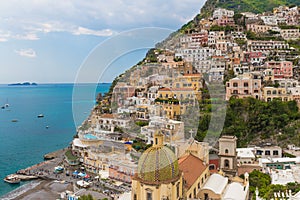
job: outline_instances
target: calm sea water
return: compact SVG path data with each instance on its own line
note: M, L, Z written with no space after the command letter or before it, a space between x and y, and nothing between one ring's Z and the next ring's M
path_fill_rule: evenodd
M90 111L95 103L94 99L88 97L91 91L97 93L104 93L108 91L110 84L99 84L96 91L92 89L96 86L93 84L81 84L77 86L78 90L82 94L79 100L75 100L78 110L77 109L76 123L74 123L72 111L72 98L73 84L47 84L43 85L25 87L23 86L16 87L0 85L0 107L8 102L10 106L5 109L0 109L0 196L17 188L18 186L8 184L2 181L5 176L19 170L37 163L43 161L43 155L67 146L72 141L72 137L76 134L76 128L75 124L81 124L85 118L89 115ZM45 118L37 118L38 114L43 114ZM17 119L19 122L12 122L13 119ZM49 126L48 130L45 126Z

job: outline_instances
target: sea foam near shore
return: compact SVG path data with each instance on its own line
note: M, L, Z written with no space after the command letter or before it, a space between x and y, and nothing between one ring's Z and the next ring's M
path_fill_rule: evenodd
M0 197L0 200L10 200L16 198L21 195L32 189L33 189L39 185L42 181L34 180L36 181L31 181L10 192Z

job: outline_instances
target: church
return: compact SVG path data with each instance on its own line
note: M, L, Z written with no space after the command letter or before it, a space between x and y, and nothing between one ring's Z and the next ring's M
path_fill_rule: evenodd
M209 200L213 198L217 200L230 199L243 200L248 198L249 188L249 179L247 173L244 180L234 176L226 177L224 172L221 169L219 173L210 175L208 163L199 158L200 156L192 151L187 150L185 154L178 158L170 148L164 145L164 136L161 132L157 131L154 136L153 146L147 149L142 155L139 160L137 173L135 175L132 180L131 200L170 200L193 199ZM234 168L234 160L229 159L234 155L229 155L232 156L222 162L227 165L223 167L231 173L233 172L232 168ZM226 146L231 147L231 145L228 146L227 140L225 139ZM229 141L235 143L234 138ZM228 160L231 165L227 167ZM231 149L225 149L227 150L231 152Z

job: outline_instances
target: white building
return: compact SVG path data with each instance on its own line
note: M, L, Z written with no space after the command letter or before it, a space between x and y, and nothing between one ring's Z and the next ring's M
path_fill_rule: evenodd
M255 156L253 152L255 150L252 148L238 148L236 149L237 153L237 160L239 164L250 164L254 162L255 160Z
M278 25L277 17L272 15L270 16L262 16L260 17L263 21L265 25L276 26Z
M208 179L204 185L200 190L199 195L200 199L212 199L233 200L247 200L249 196L249 176L247 172L245 175L245 180L236 177L229 182L229 179L220 174L212 174ZM238 180L240 181L235 181L234 179Z
M213 14L213 18L216 19L220 19L224 16L228 17L232 17L234 16L234 12L233 10L229 10L221 8L219 8L215 10Z

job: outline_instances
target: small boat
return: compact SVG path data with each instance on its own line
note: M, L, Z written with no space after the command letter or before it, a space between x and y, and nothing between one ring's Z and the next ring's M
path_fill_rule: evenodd
M10 106L7 102L5 105L6 108Z
M40 114L36 117L41 118L45 117L44 116L43 114Z
M14 122L18 122L18 120L17 119L13 119L10 121Z
M5 106L0 107L3 109L5 109Z
M46 126L46 129L50 128L48 127L50 126Z
M12 184L16 184L20 183L21 179L14 175L8 175L10 176L6 176L4 179L5 182Z

